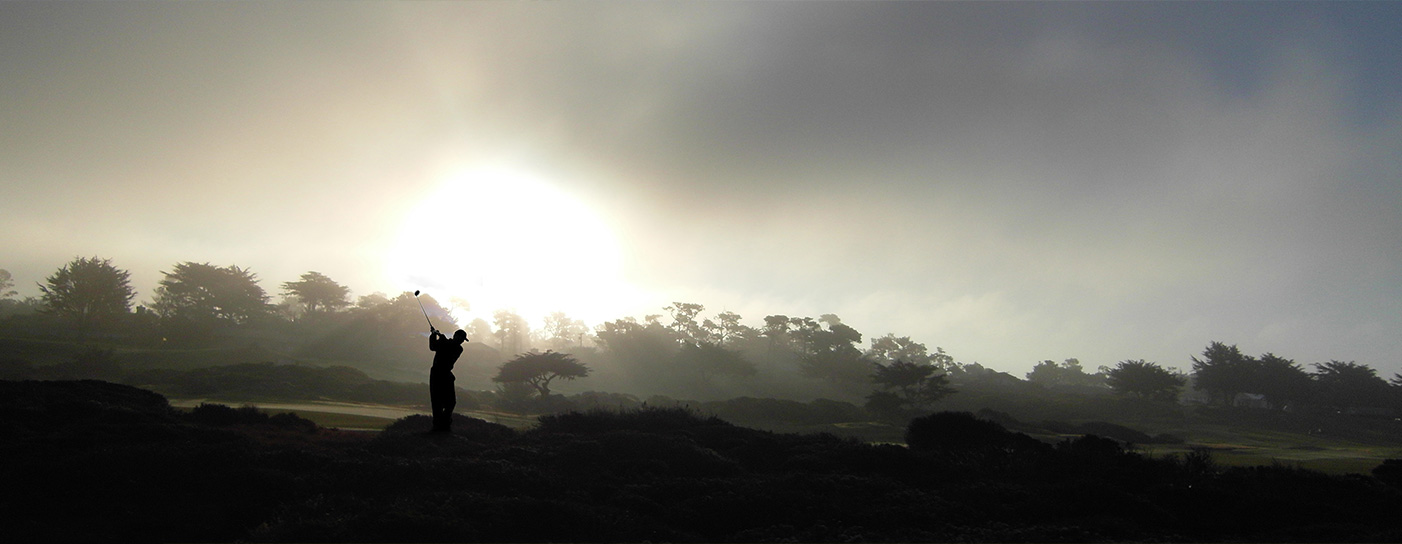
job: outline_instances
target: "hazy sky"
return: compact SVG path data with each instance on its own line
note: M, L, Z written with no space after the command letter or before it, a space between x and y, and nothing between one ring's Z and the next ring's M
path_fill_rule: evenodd
M652 313L674 300L738 312L755 326L765 314L838 315L869 338L892 332L1019 376L1040 359L1080 358L1088 368L1141 358L1181 368L1214 339L1308 363L1337 359L1369 363L1387 377L1402 367L1402 2L1018 3L880 2L0 2L0 267L12 271L22 295L75 256L100 256L131 272L139 301L148 301L163 272L182 260L252 268L270 293L309 269L324 273L360 294L414 290L466 298L480 315L501 304L536 313L551 305L588 320Z

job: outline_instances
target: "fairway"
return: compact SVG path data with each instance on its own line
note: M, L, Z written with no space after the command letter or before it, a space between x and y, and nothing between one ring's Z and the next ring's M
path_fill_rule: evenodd
M170 405L187 410L203 403L222 404L233 406L253 406L270 414L291 413L312 421L323 427L356 430L380 431L398 419L418 414L427 414L425 410L393 406L358 403L336 402L269 403L232 401L213 399L170 399ZM484 411L460 411L459 414L519 429L530 428L536 424L536 416L521 415Z
M1135 449L1152 456L1183 455L1195 447L1206 448L1212 452L1214 461L1222 466L1258 466L1278 464L1334 474L1367 473L1388 458L1402 458L1402 446L1371 444L1340 438L1213 424L1200 424L1181 430L1187 438L1186 443L1170 445L1156 444L1139 445Z

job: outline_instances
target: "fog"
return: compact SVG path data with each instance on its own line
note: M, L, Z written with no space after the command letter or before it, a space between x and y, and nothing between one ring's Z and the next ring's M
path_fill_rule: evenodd
M425 3L4 3L0 9L0 267L12 273L17 298L40 295L38 285L75 257L101 257L130 272L137 304L151 304L164 273L184 261L251 269L269 294L313 269L350 288L351 297L425 289L442 301L461 299L460 322L512 308L537 324L558 309L593 326L630 316L642 320L678 300L738 314L754 328L768 315L837 316L870 339L893 333L1020 378L1041 360L1079 358L1087 369L1140 358L1185 370L1211 340L1237 344L1247 353L1281 353L1305 364L1335 359L1369 364L1385 377L1400 371L1402 204L1402 66L1394 3ZM532 190L463 191L474 184Z

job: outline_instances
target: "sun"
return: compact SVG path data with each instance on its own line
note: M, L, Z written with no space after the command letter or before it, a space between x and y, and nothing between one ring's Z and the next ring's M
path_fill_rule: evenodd
M545 315L559 310L593 325L623 316L612 314L627 306L634 296L620 276L621 253L617 237L599 215L557 186L530 172L498 168L480 168L448 174L404 219L386 262L388 277L405 286L403 290L422 289L446 305L455 299L466 302L466 309L459 303L454 315L463 323L479 317L490 322L495 309L512 309L538 326Z

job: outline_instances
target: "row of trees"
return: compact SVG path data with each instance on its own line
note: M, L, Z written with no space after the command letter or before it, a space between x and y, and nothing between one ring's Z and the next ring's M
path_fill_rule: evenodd
M596 363L605 362L630 380L687 389L791 372L837 390L866 390L868 407L889 413L922 411L953 391L951 384L994 373L978 365L958 363L940 347L931 352L924 344L891 334L871 339L869 348L862 349L863 334L830 313L816 318L769 314L758 328L745 325L736 312L724 311L708 317L702 304L675 302L656 314L607 322L591 330L586 324L559 312L546 316L543 329L533 331L525 319L511 311L498 310L491 323L478 319L464 326L477 349L486 344L497 349L501 362L540 346L557 355L569 353ZM328 358L379 357L386 360L422 350L420 303L443 329L457 327L450 314L431 297L367 295L352 303L349 288L314 270L281 285L284 301L275 305L250 269L190 262L177 263L161 280L149 305L134 307L130 275L106 259L78 257L41 283L38 305L43 313L73 324L81 337L126 321L157 332L158 337L187 344L210 340L223 328L278 321L326 324L326 335L304 342L301 355ZM1192 357L1192 385L1217 404L1234 404L1242 394L1258 396L1272 408L1305 403L1340 408L1391 405L1402 376L1395 377L1391 386L1366 365L1337 361L1315 364L1312 374L1294 361L1269 353L1254 358L1234 347L1213 341L1199 357ZM1190 377L1143 360L1127 360L1088 374L1075 358L1061 362L1041 361L1026 376L1027 382L1051 386L1103 388L1148 399L1175 400ZM0 300L15 296L13 277L0 269ZM549 380L530 385L548 389Z
M1291 404L1307 404L1340 410L1402 406L1402 374L1389 383L1378 377L1372 368L1358 363L1335 361L1315 364L1316 371L1311 374L1292 361L1269 353L1258 358L1241 354L1239 348L1212 341L1200 359L1194 356L1194 388L1207 393L1214 402L1235 406L1241 394L1257 395L1265 400L1269 408L1282 409ZM877 389L867 396L866 407L875 413L891 416L908 416L928 411L935 402L954 392L947 375L960 366L940 350L930 355L923 345L889 335L873 341L873 347L854 359L854 366L873 370L867 377ZM1141 359L1120 361L1114 368L1102 367L1094 376L1105 386L1119 393L1157 401L1176 402L1190 377ZM570 379L586 376L590 370L567 355L553 352L532 353L505 364L495 381L531 383L546 397L550 380L559 377ZM681 340L674 359L681 366L703 369L733 367L747 369L734 375L752 375L753 366L740 351L705 341ZM1062 371L1080 368L1074 358L1059 366ZM664 329L677 332L675 327Z
M546 317L542 331L532 331L525 319L510 311L498 310L491 325L479 319L464 327L476 341L492 345L507 356L528 351L534 343L559 352L582 349L591 340L635 375L661 379L667 375L708 384L718 380L755 376L761 364L769 368L795 368L803 376L846 387L874 382L879 390L873 397L877 405L921 409L947 392L947 374L964 369L939 347L932 353L923 344L890 334L871 340L870 349L860 349L863 335L831 313L814 318L768 315L760 328L746 326L735 312L724 311L707 318L702 304L677 302L663 308L671 322L664 325L662 314L616 320L591 331L585 324L558 312ZM248 324L279 313L250 269L182 261L164 274L149 308L137 308L160 322L164 337L188 340L208 339L219 326ZM280 310L285 318L311 318L353 309L347 336L380 343L414 335L418 327L398 332L414 304L403 295L393 299L371 294L352 307L348 288L314 270L282 286L287 299ZM130 312L133 295L127 272L114 267L108 259L79 258L60 269L43 287L45 311L71 320L84 331L112 323ZM1029 374L1029 381L1041 381L1044 375L1059 374L1053 381L1068 382L1081 374L1078 362L1071 358L1062 369L1048 361ZM337 351L364 352L374 348L342 340L322 342L309 352L335 356ZM456 326L446 312L438 312L448 326ZM425 297L436 310L437 302Z
M954 392L951 379L973 379L992 372L980 366L957 363L941 348L930 349L918 342L892 334L871 339L869 348L862 349L863 335L834 314L823 314L817 318L776 315L765 316L761 328L744 325L738 313L723 311L710 318L702 317L703 304L676 302L662 309L670 314L670 323L664 323L664 314L648 315L641 322L630 317L602 324L596 330L599 346L635 375L680 376L702 385L724 380L750 380L761 374L770 376L788 373L831 387L829 391L866 391L866 406L881 415L900 416L925 412L938 400Z
M930 354L924 345L890 334L872 341L871 349L861 350L862 335L831 313L816 319L774 315L766 317L766 328L754 328L741 324L739 314L724 311L713 319L700 318L704 305L678 302L663 308L670 313L670 323L664 323L662 314L645 316L643 323L630 317L602 324L596 331L599 349L585 348L585 352L603 354L622 366L631 379L663 384L670 383L704 387L720 381L749 379L760 373L761 366L776 373L792 370L807 378L858 391L875 389L867 398L868 407L881 414L895 416L915 414L927 410L937 400L954 392L945 374L960 366L940 348ZM556 378L571 379L587 376L591 369L567 354L553 351L542 353L531 351L503 364L494 380L505 387L533 387L542 399L549 394L549 383Z
M1293 360L1271 353L1255 356L1243 354L1237 346L1213 341L1207 346L1200 356L1192 357L1192 375L1181 374L1142 360L1121 361L1115 368L1102 367L1095 375L1085 375L1073 359L1060 366L1047 360L1028 375L1029 381L1050 380L1049 376L1058 376L1061 384L1093 385L1100 383L1118 392L1156 400L1174 401L1188 383L1210 403L1231 406L1247 403L1269 409L1285 410L1292 406L1313 406L1342 411L1359 411L1402 408L1402 374L1395 375L1390 382L1378 376L1376 370L1364 364L1334 360L1313 364L1313 373Z
M131 285L129 272L114 266L109 258L79 257L63 266L39 285L41 295L32 303L39 312L57 318L74 327L80 336L116 328L130 320L159 322L167 336L187 340L208 339L220 326L249 324L272 318L296 319L341 311L351 306L349 288L316 271L303 274L299 280L282 283L283 302L275 305L260 284L258 276L247 268L188 262L178 263L160 280L150 304L133 307L135 292ZM0 299L16 296L12 275L0 269ZM361 299L362 306L390 301L381 294Z
M1245 394L1257 397L1269 408L1281 410L1293 405L1312 405L1344 410L1396 406L1402 394L1402 375L1395 375L1390 382L1378 376L1374 369L1364 364L1334 360L1313 364L1314 372L1309 372L1293 360L1270 353L1255 357L1241 353L1237 346L1212 341L1199 357L1192 357L1195 388L1206 393L1211 402L1228 405L1237 404Z

